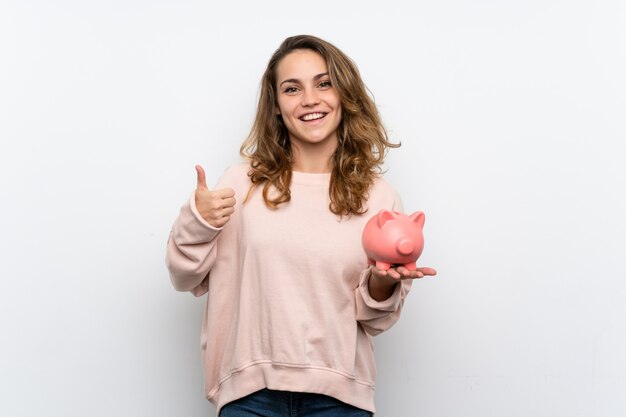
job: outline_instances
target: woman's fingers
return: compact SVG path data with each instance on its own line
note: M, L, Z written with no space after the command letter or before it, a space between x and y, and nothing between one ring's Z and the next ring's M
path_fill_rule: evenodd
M433 276L437 274L437 272L434 268L426 267L420 267L415 270L421 272L425 277L426 275Z
M420 267L413 270L409 270L403 266L398 266L389 269L385 271L374 268L374 272L378 274L379 276L392 278L397 280L400 279L417 279L422 278L426 276L432 276L436 275L436 271L434 268L426 267Z
M206 181L206 176L204 170L200 165L196 165L197 179L197 187L195 193L195 202L197 210L204 220L214 227L222 227L230 220L230 216L234 213L234 208L236 203L235 196L235 191L231 188L226 188L209 191Z

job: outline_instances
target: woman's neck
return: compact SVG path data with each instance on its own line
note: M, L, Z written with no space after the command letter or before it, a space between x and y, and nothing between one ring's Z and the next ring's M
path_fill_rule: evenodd
M292 146L293 158L292 171L311 173L328 173L332 172L333 164L333 156L335 151L335 147L325 149L318 146L308 146L303 149L299 146Z

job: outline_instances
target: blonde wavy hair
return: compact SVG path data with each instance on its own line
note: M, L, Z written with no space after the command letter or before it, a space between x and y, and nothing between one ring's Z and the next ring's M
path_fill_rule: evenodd
M276 115L277 101L277 90L276 69L282 59L295 50L305 49L317 52L326 60L330 81L339 94L342 108L342 118L338 128L338 146L334 153L329 192L330 201L329 208L332 213L339 215L360 215L365 213L364 203L368 197L368 192L376 177L381 174L381 166L388 149L401 146L390 142L377 109L353 61L335 46L319 38L307 34L286 38L272 56L263 75L255 120L249 135L242 145L240 151L241 155L250 161L251 170L248 174L253 184L251 190L263 184L263 197L267 206L274 209L291 199L290 188L293 162L289 133L280 115Z

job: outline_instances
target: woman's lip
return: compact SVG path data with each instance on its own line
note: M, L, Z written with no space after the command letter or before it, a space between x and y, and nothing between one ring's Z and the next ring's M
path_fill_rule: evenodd
M316 126L316 125L324 123L325 121L326 116L320 118L311 120L301 120L301 121L304 125L311 126Z
M321 111L316 112L311 112L304 114L298 118L304 122L313 122L315 121L324 119L327 115L329 113L325 112L319 112ZM312 114L320 114L323 116L318 118L309 120L305 120L304 117Z

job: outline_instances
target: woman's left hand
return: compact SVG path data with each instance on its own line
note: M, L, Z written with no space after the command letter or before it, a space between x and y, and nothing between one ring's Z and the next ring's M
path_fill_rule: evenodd
M419 267L415 269L417 270L410 271L402 265L397 267L393 267L387 270L381 270L375 267L372 268L372 274L382 279L386 278L395 280L408 279L417 279L422 278L425 276L433 276L437 274L437 272L434 268L426 267Z
M422 278L425 276L433 276L437 274L437 272L434 268L426 267L419 267L412 271L410 271L403 266L393 267L387 270L381 270L373 266L371 270L372 275L369 281L369 290L371 297L378 301L384 300L391 296L397 283L405 279L417 279Z

